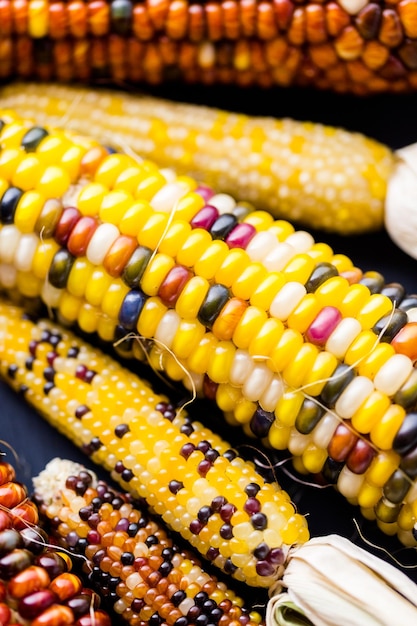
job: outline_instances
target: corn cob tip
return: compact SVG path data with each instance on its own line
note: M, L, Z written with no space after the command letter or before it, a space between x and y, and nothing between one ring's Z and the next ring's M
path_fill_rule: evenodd
M395 151L396 163L388 182L385 206L385 227L390 237L398 247L413 258L417 258L417 213L416 209L417 203L417 142Z

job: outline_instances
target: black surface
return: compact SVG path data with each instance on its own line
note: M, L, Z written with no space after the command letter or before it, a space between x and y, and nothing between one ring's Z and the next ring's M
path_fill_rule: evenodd
M283 116L341 126L350 130L360 131L395 148L417 141L417 95L391 95L360 99L356 97L302 90L241 90L225 87L216 88L171 85L152 89L153 94L191 102L203 103L228 109L256 114ZM339 532L364 546L354 522L356 518L364 538L376 547L367 547L379 556L393 562L391 557L386 555L385 550L401 563L413 566L417 562L414 549L406 549L394 538L386 536L376 530L374 524L364 521L357 510L349 505L333 490L299 485L278 469L278 478L290 493L302 512L307 514L312 536ZM87 464L86 458L70 443L56 432L18 397L1 382L0 387L0 438L11 446L22 464L18 466L19 477L27 482L54 456L68 457ZM315 240L329 243L336 252L345 253L363 270L377 270L385 276L386 282L397 281L404 285L408 293L417 293L417 262L400 251L384 233L349 238L314 232ZM417 570L412 567L404 572L417 582ZM229 440L240 441L240 436L236 430L229 434Z

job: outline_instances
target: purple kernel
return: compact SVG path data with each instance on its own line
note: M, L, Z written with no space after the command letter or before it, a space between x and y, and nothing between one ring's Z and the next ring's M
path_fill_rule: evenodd
M234 504L230 503L225 503L221 508L219 512L220 514L221 519L225 522L229 522L232 516L235 512L236 511L236 507Z
M245 503L244 506L244 510L250 515L257 513L261 510L261 504L259 500L253 497L249 497Z
M263 577L267 576L271 576L275 573L275 569L272 564L265 560L260 560L256 565L256 571L258 575Z
M93 544L96 545L100 544L100 542L101 538L99 533L95 530L92 529L88 531L87 536L87 540L89 544Z
M189 528L192 533L192 534L197 535L199 534L204 526L204 524L197 519L193 520L192 520L189 526Z
M130 431L129 426L126 424L119 424L115 429L115 434L118 438L122 438L124 435Z
M193 217L190 223L192 228L200 228L209 231L212 226L218 217L219 217L219 213L216 207L210 205L206 205Z
M205 477L208 472L212 466L211 462L205 459L198 464L197 470L200 475L200 476Z
M257 232L253 225L244 222L236 225L226 238L225 241L230 248L241 248L246 249L249 243L256 233Z
M190 455L194 452L195 448L194 444L190 443L187 443L182 446L180 453L185 459L188 459Z
M306 336L307 340L316 345L323 345L327 340L330 335L341 321L342 315L340 311L336 307L330 306L325 306L318 314L309 327L306 332Z

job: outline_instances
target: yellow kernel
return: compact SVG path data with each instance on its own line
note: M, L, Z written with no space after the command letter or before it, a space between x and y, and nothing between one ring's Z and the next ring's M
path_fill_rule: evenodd
M347 256L343 254L334 254L330 262L335 266L339 273L341 273L349 270L353 267L353 263L351 259Z
M214 277L215 282L225 285L227 287L231 287L244 270L251 262L246 252L242 249L238 248L233 248L229 253L217 271Z
M365 479L362 484L359 491L358 496L358 505L362 508L373 508L377 504L380 499L382 495L382 491L381 487L371 484Z
M216 393L216 403L220 410L224 412L234 411L242 397L241 391L237 388L230 385L226 383L223 383L218 386Z
M211 380L217 383L228 382L230 378L230 372L236 348L233 345L230 341L219 341L213 352L208 364L207 373Z
M304 334L314 320L321 309L320 303L317 299L315 294L311 293L307 293L302 299L301 301L288 317L287 323L289 328L292 328Z
M115 335L116 321L112 319L105 315L100 315L98 319L97 326L97 332L99 337L104 341L113 342Z
M89 333L94 333L97 329L98 312L96 308L92 306L85 302L80 308L78 317L77 321L79 326L84 332Z
M345 355L345 363L348 365L357 365L370 354L375 348L378 342L376 334L369 330L364 330L354 340L349 347Z
M260 263L253 262L243 269L231 286L233 292L235 296L244 300L249 300L252 294L258 287L267 274L266 268Z
M297 352L294 354L292 359L284 369L282 374L285 381L292 387L297 388L302 386L306 377L313 366L318 354L318 348L314 345L310 343L304 343Z
M291 235L295 232L295 228L291 223L286 220L275 220L271 225L267 227L269 231L275 235L279 241L284 241ZM255 212L258 213L258 211Z
M229 247L223 240L213 240L204 251L200 258L196 261L194 269L197 275L202 276L208 280L212 279L218 269L225 259L229 252Z
M65 291L64 291L59 302L59 311L63 318L69 322L75 322L77 321L80 310L82 304L82 300Z
M37 190L48 198L60 198L66 193L71 183L70 177L67 171L61 166L50 165L46 167L37 185Z
M269 229L273 225L274 220L271 214L265 211L258 210L248 214L244 221L244 222L252 225L258 232L260 231Z
M333 254L332 248L327 244L320 242L314 243L307 253L310 257L314 259L315 263L331 262Z
M350 287L340 303L340 310L343 317L356 317L358 312L368 301L370 297L370 292L366 285L360 284L355 284L350 286Z
M104 185L96 183L90 183L82 188L77 197L77 207L83 215L94 216L98 215L99 213L102 202L109 190Z
M283 272L287 281L293 281L305 284L313 271L315 266L315 261L307 254L298 254L284 267Z
M57 133L56 135L50 135L45 137L37 147L37 153L41 158L43 165L51 165L60 161L65 153L71 145L70 141L65 137Z
M322 307L327 306L333 306L338 307L349 290L349 282L341 276L333 276L327 280L316 289L314 293L318 301Z
M375 389L366 400L352 416L352 426L360 433L365 434L369 433L382 417L384 415L391 403L389 397L385 394Z
M394 348L388 343L379 343L372 351L369 355L362 359L358 365L358 374L369 378L373 380L380 369L395 352Z
M125 154L117 153L115 154L111 154L102 161L96 171L94 177L94 182L107 186L108 189L112 189L118 177L125 170L130 167L135 165L134 159Z
M399 528L404 531L411 531L413 530L416 519L411 506L409 503L404 503L402 507L398 516L397 523Z
M196 318L199 310L206 296L210 286L207 280L200 276L193 276L186 284L179 297L176 302L175 309L179 316L183 318L190 319Z
M248 347L248 351L251 356L268 356L281 337L284 331L284 325L281 320L268 317L251 339Z
M16 277L16 281L17 291L23 295L29 298L36 297L41 293L42 289L42 282L38 279L34 277L32 273L18 271Z
M87 302L93 306L100 306L105 293L106 293L109 288L112 281L112 277L106 273L103 269L95 268L87 280L85 287L85 298Z
M160 286L165 277L175 264L175 262L173 258L167 255L157 253L148 264L141 278L141 288L146 295L153 296L157 295Z
M189 192L178 201L175 208L175 220L183 220L189 222L205 204L203 198L200 194L193 192Z
M253 306L256 306L266 311L269 310L272 301L284 284L285 280L283 273L273 272L268 272L265 276L255 288L253 292L250 296L250 301Z
M306 448L302 454L302 459L305 469L309 472L315 474L319 473L322 469L324 464L327 459L327 450L320 448L311 442Z
M306 372L306 374L303 385L305 392L309 395L314 396L318 396L332 375L337 366L338 362L335 356L325 350L319 352L310 370Z
M14 217L14 225L23 233L29 233L34 232L36 222L41 212L45 202L45 198L42 194L35 190L31 190L25 192L20 199L17 205Z
M249 306L244 312L235 329L233 335L233 342L238 348L245 349L248 347L252 339L259 331L267 320L267 315L265 311L253 306Z
M28 34L31 39L40 39L46 37L48 33L49 21L48 2L45 0L31 0L28 5Z
M386 483L394 471L398 468L399 462L399 456L391 450L380 451L373 459L366 473L366 479L369 484L382 488Z
M80 257L75 259L69 274L67 284L67 288L70 293L75 296L81 298L84 296L86 284L95 268L93 264L88 261L86 257Z
M2 130L1 135L1 148L3 152L6 149L13 148L17 148L21 153L22 158L24 154L20 149L21 141L28 129L28 127L24 125L19 121L13 121L7 124Z
M62 166L64 167L68 174L72 183L75 183L79 176L80 172L81 162L83 157L85 153L85 149L81 146L77 145L71 145L64 153L60 161Z
M102 199L99 210L99 216L102 222L108 222L119 226L119 224L127 210L130 208L133 203L133 196L124 190L111 190L106 193Z
M294 426L296 418L298 414L304 399L302 392L296 392L286 391L281 397L278 402L275 410L276 422L289 427Z
M120 280L116 279L111 282L110 287L104 296L101 304L101 308L102 312L111 318L118 319L119 312L122 305L124 299L129 290L128 287Z
M142 226L137 236L139 244L154 250L158 247L159 243L162 239L169 220L169 215L165 213L153 213Z
M392 404L387 410L381 419L370 431L370 436L372 443L383 450L388 450L392 448L393 440L403 421L405 416L405 409L398 405Z
M166 179L160 171L156 171L155 173L149 175L141 181L139 183L136 189L134 194L136 199L151 201L154 195L167 183Z
M9 147L11 148L3 148L0 154L0 176L7 181L11 181L14 174L19 164L24 157L24 153L21 149L17 148Z
M137 237L143 225L150 217L153 211L149 203L146 200L140 201L135 200L133 204L126 208L118 223L118 228L122 234Z
M241 424L245 424L249 423L253 416L257 408L256 403L245 399L241 399L237 405L234 410L234 416L236 421Z
M197 374L205 374L207 371L209 362L218 342L212 333L206 333L201 340L193 352L187 360L186 365L189 370Z
M372 328L376 322L386 315L393 311L393 304L390 299L386 295L375 293L377 294L372 294L368 301L360 309L356 314L356 318L364 329Z
M273 347L270 354L270 360L267 365L276 372L281 372L299 350L304 343L302 335L296 330L286 328L277 343Z
M182 220L176 220L175 222L169 225L162 239L159 243L159 251L164 254L174 257L176 257L178 252L191 231L191 226L186 222Z
M14 173L11 181L13 185L20 188L25 191L35 188L41 177L44 167L39 157L35 154L27 154L18 164Z
M205 333L205 327L197 320L182 320L172 343L171 348L174 353L179 359L183 359L187 358L201 340Z
M53 258L59 248L59 246L53 239L42 242L38 245L32 260L32 271L33 275L40 279L45 279L46 277Z
M197 261L209 246L211 242L211 237L208 231L201 229L193 229L190 233L186 240L184 242L182 248L178 251L177 258L177 262L187 267L193 267Z

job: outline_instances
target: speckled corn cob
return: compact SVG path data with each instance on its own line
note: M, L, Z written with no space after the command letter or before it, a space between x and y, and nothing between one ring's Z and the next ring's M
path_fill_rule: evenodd
M121 148L127 146L141 156L152 159L162 167L172 167L235 197L254 203L258 209L268 210L273 215L312 228L325 230L347 235L377 230L383 227L387 185L395 163L394 153L387 147L358 133L347 132L342 129L286 119L247 116L201 106L180 104L146 96L123 94L119 92L30 83L9 85L0 92L1 106L11 108L24 117L36 119L38 124L74 129Z
M129 494L116 491L102 480L95 481L91 472L75 467L67 460L53 459L34 480L35 489L34 498L38 506L44 528L48 528L60 546L75 555L81 555L84 570L90 584L126 623L136 626L151 624L182 626L198 623L240 626L257 626L262 620L260 613L248 609L241 598L225 584L203 570L200 561L191 552L177 546L162 525L149 514L142 501L134 500Z
M413 535L416 522L415 491L417 435L415 349L417 333L415 296L407 296L400 283L386 284L378 272L361 272L346 256L335 254L328 245L317 243L306 231L295 231L290 224L202 185L123 154L112 154L97 145L76 162L80 179L60 200L45 201L52 192L47 186L40 188L33 158L42 172L41 154L57 137L39 128L17 132L18 122L4 144L21 156L21 165L8 159L0 167L4 192L0 204L0 286L13 297L16 292L45 304L64 324L77 324L85 333L98 333L101 339L116 344L120 355L149 361L153 368L199 394L215 400L232 424L242 424L246 432L275 449L289 449L301 471L320 474L389 534L398 533L404 543L416 543ZM39 200L32 204L31 193Z
M72 572L72 560L67 554L48 545L48 536L38 523L40 513L35 503L27 498L27 489L21 483L16 481L14 467L5 460L0 465L1 476L8 479L0 485L1 522L0 529L0 621L2 625L27 624L34 626L51 626L76 624L80 626L110 626L111 622L109 615L101 609L99 596L83 585L81 578ZM31 516L26 515L29 508L23 509L21 514L17 514L18 502L30 504Z
M279 86L299 85L359 94L413 91L417 85L417 8L414 0L395 2L369 3L365 0L302 4L288 0L228 0L197 3L180 0L148 0L142 3L129 0L72 0L68 2L40 0L3 0L1 7L1 34L3 41L0 63L0 76L61 80L102 80L159 83L175 79L192 83Z
M175 409L164 396L156 395L148 384L110 358L79 340L70 332L56 327L46 320L39 324L26 320L21 310L5 305L1 307L1 371L4 379L44 415L48 421L91 456L92 460L108 469L125 489L142 498L174 530L178 532L206 558L228 574L252 586L269 587L280 576L289 546L307 541L309 535L305 517L297 513L286 492L275 482L266 482L250 462L244 462L225 441L198 422L193 422L183 413L176 415Z

